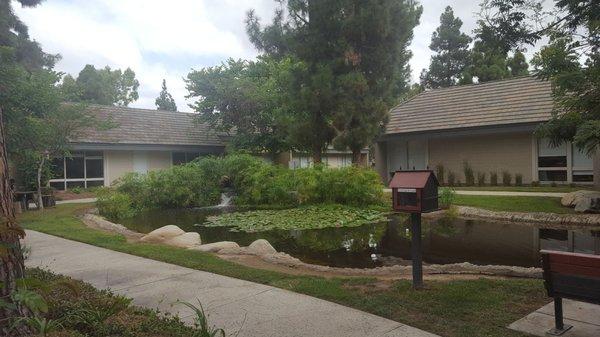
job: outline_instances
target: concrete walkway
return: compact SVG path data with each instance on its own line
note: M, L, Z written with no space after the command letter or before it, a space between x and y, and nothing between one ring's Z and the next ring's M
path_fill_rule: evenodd
M565 299L563 302L564 323L573 327L562 335L565 337L596 337L600 336L600 305L596 305L575 301ZM547 336L546 332L554 327L554 312L553 301L519 320L509 325L510 329L542 337Z
M209 316L209 323L225 329L228 335L238 332L240 337L261 336L300 336L359 337L374 336L432 337L436 335L374 315L319 299L269 286L186 268L105 249L33 231L27 231L25 242L32 250L26 264L30 267L40 267L87 282L100 289L109 288L116 293L132 298L137 305L177 314L187 323L193 322L192 311L184 306L172 304L179 299L196 304L200 300Z

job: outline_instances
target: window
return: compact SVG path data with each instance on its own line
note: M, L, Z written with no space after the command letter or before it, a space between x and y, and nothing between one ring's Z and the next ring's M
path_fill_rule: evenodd
M172 164L175 165L179 165L188 163L199 157L200 157L200 153L196 152L172 152Z
M567 144L565 143L555 147L551 145L548 139L540 139L538 142L538 172L539 180L543 182L567 182L568 173Z
M104 160L102 151L87 151L85 152L75 152L69 157L53 159L51 163L52 177L49 182L50 187L60 190L63 190L76 187L84 188L104 185Z

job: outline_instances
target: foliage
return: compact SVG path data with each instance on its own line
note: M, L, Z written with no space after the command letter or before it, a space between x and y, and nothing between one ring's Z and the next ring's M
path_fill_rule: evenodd
M493 186L498 186L498 176L497 172L490 172L490 185Z
M445 182L445 168L443 164L438 164L436 167L436 178L438 179L439 183L443 185Z
M156 98L155 103L157 107L157 110L173 111L177 111L177 107L175 101L172 96L167 90L166 84L166 80L164 79L163 78L162 84L162 88L160 93L158 97Z
M511 173L508 171L504 170L501 172L502 176L502 182L504 186L509 186L511 185L512 177Z
M287 128L292 126L288 125L284 105L282 101L279 83L285 62L280 62L266 58L260 58L256 61L247 61L230 59L218 66L210 67L192 71L187 75L186 84L189 93L187 97L197 99L192 108L198 113L197 119L201 122L209 124L212 128L231 135L231 143L233 148L246 150L258 153L267 152L273 155L289 149Z
M541 212L563 214L575 213L573 209L562 206L559 198L549 197L512 196L481 196L456 194L454 205L477 207L494 211L523 212L527 213L534 212Z
M485 184L486 177L486 173L484 172L477 172L477 185L480 186L484 186Z
M440 208L445 209L447 209L451 207L454 201L456 194L455 190L453 188L445 187L444 187L439 189L438 193L439 197L439 204Z
M448 186L454 186L458 183L459 183L456 178L456 174L453 171L449 170L448 173Z
M224 185L231 185L235 190L236 195L234 201L238 205L294 206L299 204L338 203L352 205L372 205L380 202L383 188L378 175L373 170L356 167L350 167L337 169L318 166L311 168L293 170L268 163L259 158L243 154L236 154L223 157L208 157L199 159L191 163L149 173L144 175L132 173L126 175L117 182L117 190L129 196L135 209L202 207L217 205Z
M453 9L448 5L440 17L440 25L433 34L429 48L436 54L431 57L431 61L428 70L424 70L421 74L421 85L428 88L448 87L458 84L461 80L465 70L470 62L470 56L469 45L472 39L466 34L461 32L462 21L454 16Z
M188 302L178 301L177 303L181 304L187 307L193 311L194 315L194 326L196 330L192 337L216 337L218 336L225 337L226 335L224 330L220 328L210 327L208 324L208 320L203 308L200 302L198 300L198 307Z
M465 178L465 182L466 186L473 186L475 183L475 178L473 169L468 162L469 161L464 161L463 164L463 171Z
M523 184L523 175L521 174L515 174L515 186L522 186Z
M388 108L406 91L409 74L408 61L411 55L407 48L412 38L412 30L417 25L422 9L415 2L395 1L325 1L292 0L281 1L271 24L262 27L253 10L248 13L246 27L251 43L265 55L286 62L281 88L283 101L289 120L291 145L299 150L311 152L315 163L321 163L321 154L332 141L336 148L348 148L352 150L354 163L358 162L360 151L377 136L386 120Z
M317 229L331 227L356 227L366 224L379 222L388 220L385 215L379 211L339 205L325 205L323 206L305 206L291 209L275 210L263 210L244 212L227 213L207 218L206 226L230 226L237 230L248 232L257 232L278 229L286 230L299 229Z
M127 194L114 191L107 188L98 190L97 195L97 200L96 204L101 215L113 220L117 220L129 217L133 215L133 205L131 197Z
M63 77L62 82L59 87L65 100L72 102L82 102L99 104L104 105L110 105L127 106L132 102L139 98L138 92L139 82L135 77L134 71L128 68L124 71L117 69L113 70L108 66L101 69L97 69L92 65L88 64L81 70L76 79L72 76L68 74Z

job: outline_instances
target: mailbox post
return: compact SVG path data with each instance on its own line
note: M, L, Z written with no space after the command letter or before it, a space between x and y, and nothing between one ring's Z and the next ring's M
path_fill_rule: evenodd
M431 170L424 170L420 171L396 171L389 186L392 190L392 195L393 209L398 212L406 212L411 213L411 252L413 283L413 288L418 289L423 288L422 258L421 235L421 214L438 210L438 188L439 184L436 177Z

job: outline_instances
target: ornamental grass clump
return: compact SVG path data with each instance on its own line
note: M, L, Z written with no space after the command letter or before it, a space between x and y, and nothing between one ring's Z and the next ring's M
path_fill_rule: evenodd
M437 178L439 183L442 185L445 183L445 168L443 164L438 164L436 167L436 178Z
M512 177L511 173L505 170L503 171L502 172L502 182L504 186L509 186L511 185Z
M493 186L498 186L498 176L497 172L490 172L490 185Z
M484 172L478 172L477 175L477 185L480 186L484 186L485 184L486 177L486 173Z
M468 186L473 186L475 183L475 178L473 169L468 162L469 161L464 161L463 164L463 171L465 178L465 184Z

